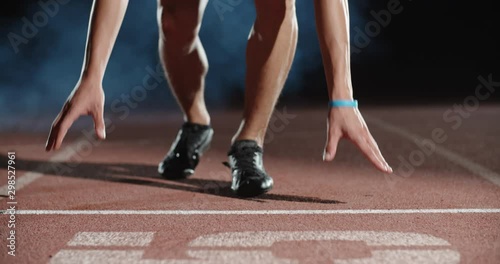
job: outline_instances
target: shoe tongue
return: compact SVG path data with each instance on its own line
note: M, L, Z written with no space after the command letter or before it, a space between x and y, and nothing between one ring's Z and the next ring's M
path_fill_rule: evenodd
M239 141L235 141L231 147L230 151L229 151L228 155L230 155L235 152L241 152L246 150L250 150L255 152L259 152L262 153L263 151L261 147L259 146L258 145L256 141L252 140L237 140Z

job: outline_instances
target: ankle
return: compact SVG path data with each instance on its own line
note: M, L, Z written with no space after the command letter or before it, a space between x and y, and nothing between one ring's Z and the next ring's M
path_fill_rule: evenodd
M262 137L258 136L254 136L248 135L240 134L234 136L231 141L231 144L233 144L238 141L247 140L255 141L260 148L263 148L264 139Z
M206 113L204 113L190 114L185 116L185 120L188 122L196 124L205 125L210 125L211 120L209 115L207 111Z

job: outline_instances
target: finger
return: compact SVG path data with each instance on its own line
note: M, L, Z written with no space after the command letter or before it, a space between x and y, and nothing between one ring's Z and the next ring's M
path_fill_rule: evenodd
M341 133L337 131L333 130L335 131L329 133L324 151L323 156L323 161L332 161L335 157L338 145L338 143L341 137Z
M369 143L365 140L364 136L360 135L355 138L352 139L354 142L358 147L373 164L380 170L384 172L388 172L388 171L385 165L377 156Z
M52 141L53 136L54 126L52 125L46 142L45 149L47 152L51 150L52 148L53 139Z
M46 144L45 150L48 152L52 150L53 149L55 133L55 129L52 128L48 138Z
M99 109L101 110L95 110L92 114L94 120L95 132L99 139L103 140L106 138L106 134L105 125L103 114L103 109Z
M50 130L48 138L46 144L46 148L45 146L46 151L51 151L53 148L55 140L54 142L54 140L57 134L57 132L59 128L59 124L62 118L65 114L64 113L64 110L62 110L63 112L59 113L58 115L53 122Z
M45 150L48 152L52 150L53 143L53 139L54 129L55 128L51 127L51 130L50 130L48 138L46 142Z
M379 147L375 140L371 134L368 134L367 139L367 140L371 147L374 154L377 156L378 160L382 161L386 168L386 171L392 174L393 170L387 162L381 152Z
M59 149L66 134L68 130L74 122L79 116L77 112L69 110L69 112L62 117L60 123L58 124L57 131L56 135L54 139L53 147L54 151Z
M52 124L48 139L46 145L46 151L48 151L53 150L55 145L56 139L60 129L61 122L65 119L71 108L71 104L68 102L66 102L60 112L55 119Z

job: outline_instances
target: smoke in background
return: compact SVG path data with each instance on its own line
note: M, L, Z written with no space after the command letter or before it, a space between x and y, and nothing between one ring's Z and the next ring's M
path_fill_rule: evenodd
M0 115L33 115L57 112L65 100L79 78L84 51L89 17L92 1L60 0L40 0L38 1L20 1L8 7L3 8L1 33L0 62L2 69L0 73L0 103L4 108ZM231 105L233 98L243 92L246 41L255 15L252 1L239 1L211 0L207 7L201 32L201 38L206 49L210 64L210 71L207 78L206 100L211 107ZM156 0L148 1L130 1L127 13L105 75L104 86L108 103L131 91L135 86L140 85L144 76L148 74L147 67L154 69L159 62L157 47L158 30L156 23ZM299 23L299 43L297 53L291 73L283 96L293 96L308 83L304 79L305 72L321 68L321 58L316 36L313 4L309 1L297 1L297 8ZM158 88L148 92L148 98L141 103L140 108L175 107L175 102L166 84L162 83ZM363 23L363 19L358 16L359 11L352 7L366 8L363 3L367 0L360 0L351 2L351 20L354 25ZM58 3L58 8L51 7L54 12L48 12L40 5L44 3ZM233 2L238 4L222 10L215 7L219 2L226 3ZM28 29L28 36L22 34L26 24L34 24L36 30ZM11 42L12 33L21 36L14 46ZM312 89L326 89L323 87L315 87ZM47 15L39 15L40 11Z
M434 1L388 0L350 0L351 43L362 52L352 54L355 96L366 104L406 103L458 101L473 93L479 75L498 74L500 56L499 23L495 23L496 16L492 1L482 1L473 4L452 0ZM89 16L92 1L62 0L7 0L0 2L0 103L3 107L0 116L55 116L79 78L84 51ZM210 69L207 79L206 99L210 109L235 105L240 106L243 92L246 41L255 15L252 0L210 0L205 15L201 35L210 63ZM159 63L157 47L156 0L131 0L105 76L104 85L108 106L124 94L130 94ZM282 103L297 103L308 102L324 104L327 98L323 71L316 33L312 1L297 0L297 12L299 23L299 44L291 74L281 98ZM176 109L176 103L164 81L132 110ZM61 3L53 14L46 13L40 4ZM35 29L23 35L23 29L27 23L40 24ZM13 46L9 36L24 36L16 39L17 44ZM217 11L216 5L226 4L224 12ZM395 3L399 10L388 17L388 10L394 9Z

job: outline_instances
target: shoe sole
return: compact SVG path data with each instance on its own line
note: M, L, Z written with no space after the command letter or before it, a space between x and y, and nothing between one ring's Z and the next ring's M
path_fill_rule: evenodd
M233 191L237 196L242 197L248 198L257 197L266 193L270 191L273 188L270 188L266 189L262 189L258 191L250 191L252 192L244 191Z
M232 189L233 192L238 196L247 198L256 197L264 194L268 192L272 189L274 185L272 185L269 187L264 189L259 186L255 185L251 186L252 185L241 188L241 187L236 190Z

